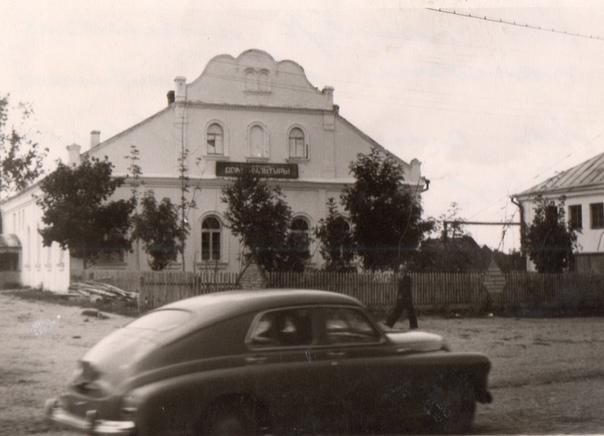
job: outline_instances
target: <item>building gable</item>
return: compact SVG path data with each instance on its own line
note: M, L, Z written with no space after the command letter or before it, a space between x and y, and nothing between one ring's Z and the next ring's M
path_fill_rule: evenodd
M199 102L213 104L286 107L310 109L333 110L333 88L325 87L322 91L313 86L308 80L302 67L291 60L275 61L272 56L262 50L252 49L244 52L236 58L229 55L218 55L210 60L200 77L186 86L186 94L180 96L190 102ZM179 89L176 89L176 100L179 101Z

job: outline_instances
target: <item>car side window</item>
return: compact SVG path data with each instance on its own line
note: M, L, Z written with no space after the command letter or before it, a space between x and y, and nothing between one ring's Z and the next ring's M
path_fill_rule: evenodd
M325 331L327 343L334 344L368 343L380 341L380 334L361 312L355 309L345 308L324 308Z
M255 347L269 347L300 346L309 345L313 342L312 323L312 315L310 309L287 309L267 312L263 315L255 326L251 336L251 345Z

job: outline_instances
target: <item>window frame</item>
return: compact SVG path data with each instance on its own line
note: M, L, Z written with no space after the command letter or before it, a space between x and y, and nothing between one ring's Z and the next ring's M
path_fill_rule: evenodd
M245 337L245 345L250 349L256 351L272 350L277 349L283 350L306 349L317 346L320 341L320 336L317 330L317 323L318 315L316 306L285 306L287 307L274 308L261 311L255 316ZM311 338L310 342L305 343L285 344L274 344L270 343L264 344L254 343L258 328L267 315L294 311L308 311L310 318L310 332Z
M299 125L292 125L287 132L288 158L290 160L297 161L301 161L308 160L309 156L309 150L307 138L308 135L303 127ZM299 131L302 136L302 155L298 155L298 149L299 145L297 142L294 146L292 151L292 133L295 131Z
M272 90L271 74L269 70L264 68L260 69L256 69L248 66L243 72L243 83L244 92L252 94L269 94Z
M303 215L296 215L292 217L289 231L293 233L305 234L307 238L307 248L312 257L313 250L312 249L312 225L310 220L307 216ZM294 223L299 220L303 221L306 225L306 230L294 229Z
M206 122L203 132L203 138L201 146L204 158L211 160L219 160L228 159L229 151L229 141L228 132L224 124L221 120L217 119L211 119ZM210 151L208 142L209 138L208 131L214 125L218 126L222 131L222 153L211 153Z
M576 204L574 205L568 205L569 226L573 229L581 230L583 227L582 204Z
M224 256L223 232L224 226L222 222L218 216L214 214L208 214L202 218L200 223L201 233L201 239L200 243L201 253L201 262L206 264L220 262L223 260ZM205 250L204 249L204 235L209 235L209 244L207 252L209 253L209 258L204 259ZM210 220L215 220L218 224L218 229L209 227L204 230L204 223ZM218 258L214 258L216 241L218 244Z
M320 327L322 344L329 347L342 347L361 346L376 345L384 342L385 338L382 332L375 324L367 314L358 307L334 305L332 306L324 306L321 308ZM361 341L357 342L353 341L331 342L328 337L328 330L327 325L328 319L327 312L333 310L355 312L371 329L374 334L371 338L371 340Z
M264 162L268 161L270 157L269 134L267 126L260 122L256 121L249 124L247 128L246 137L246 160L254 162ZM255 128L259 128L263 134L262 143L260 144L262 152L261 155L257 156L252 155L252 133Z
M126 264L126 253L123 249L110 252L104 252L100 253L96 261L97 266L102 267L111 266L122 265Z
M219 123L215 122L210 122L206 128L206 139L205 143L206 149L206 154L209 156L224 156L225 152L225 141L224 128ZM216 128L220 129L220 152L216 144L217 133L210 132L211 128ZM210 143L210 137L213 136L215 142L213 146ZM209 149L212 147L215 148L213 152Z
M604 203L600 202L596 203L590 203L590 221L591 229L604 229Z

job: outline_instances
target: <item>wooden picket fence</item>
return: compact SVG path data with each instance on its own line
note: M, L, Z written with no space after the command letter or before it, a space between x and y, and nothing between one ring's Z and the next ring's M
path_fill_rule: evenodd
M320 271L301 273L269 273L269 287L281 288L321 289L353 296L368 305L375 307L382 307L394 305L396 301L397 286L395 274L389 273L337 273ZM448 273L411 273L413 302L416 307L426 309L434 309L448 307L481 307L485 305L487 300L487 294L483 284L483 273L466 273L462 274Z
M98 270L85 272L86 280L94 280L106 282L125 290L138 292L139 311L144 312L168 303L199 295L216 292L232 290L240 288L237 282L238 273L193 272L173 271L163 271L159 272L151 271L140 272L128 271L116 271Z
M396 299L396 284L393 274L383 273L337 273L321 271L312 271L314 272L299 273L279 272L267 274L268 278L268 288L314 289L325 290L350 295L364 302L370 302L376 305L389 305L394 303Z
M506 285L503 295L503 306L525 305L562 306L572 309L582 306L604 306L604 275L592 273L544 274L521 272L506 273Z
M563 307L572 309L584 307L595 307L604 308L604 275L591 273L545 274L517 272L504 275L506 283L501 296L502 308L535 307ZM192 272L173 271L155 272L144 272L99 270L86 272L82 279L104 281L125 290L139 292L139 310L146 311L177 300L208 293L238 289L238 273ZM320 271L301 273L267 273L268 288L307 289L321 289L353 296L369 306L385 308L392 306L396 300L396 277L391 273L336 273ZM485 273L412 273L412 292L415 306L421 310L462 309L481 310L488 306L490 297L484 284Z

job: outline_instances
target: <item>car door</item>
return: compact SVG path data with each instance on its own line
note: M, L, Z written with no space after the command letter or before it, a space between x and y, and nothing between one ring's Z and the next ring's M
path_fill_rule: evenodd
M384 371L390 352L383 334L359 307L323 307L322 314L322 325L321 341L324 347L324 352L330 361L332 391L335 404L340 405L336 415L340 417L340 427L347 432L362 432L382 429L389 418L383 409L389 390L393 388L395 374Z
M265 311L256 316L245 341L249 351L245 359L254 382L254 393L269 405L274 432L316 433L323 428L326 402L330 397L329 386L324 382L330 363L325 357L325 350L318 346L316 307L296 307Z

